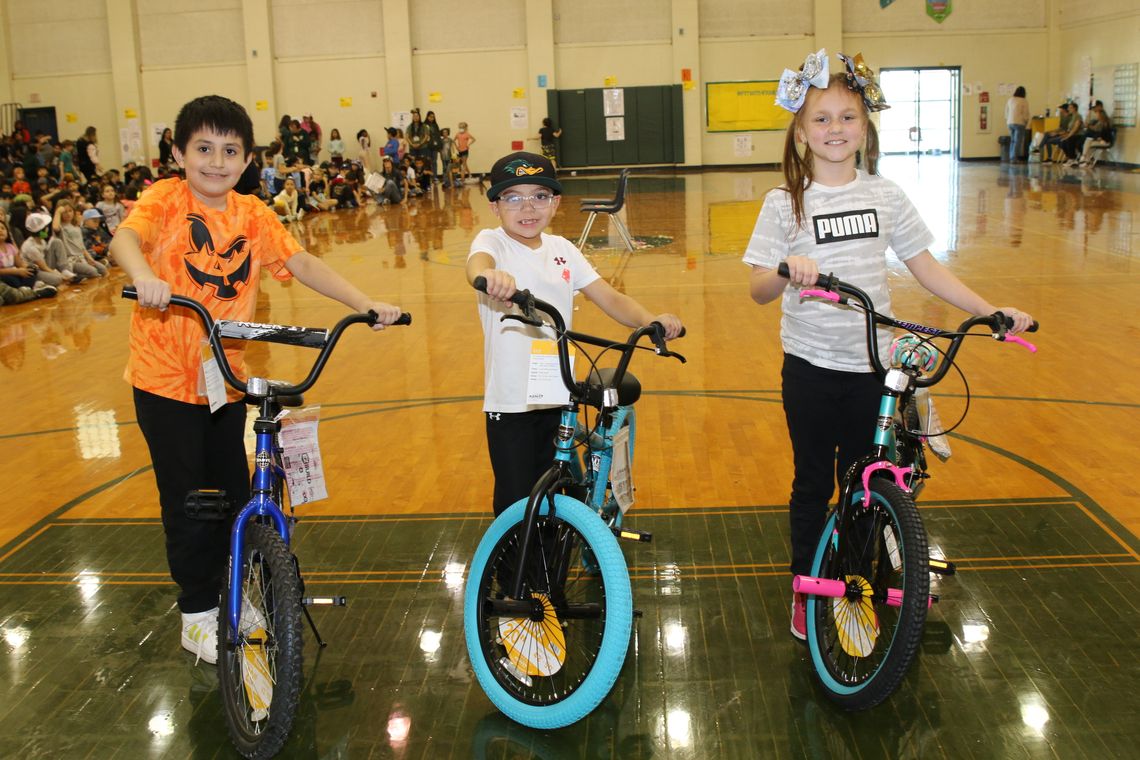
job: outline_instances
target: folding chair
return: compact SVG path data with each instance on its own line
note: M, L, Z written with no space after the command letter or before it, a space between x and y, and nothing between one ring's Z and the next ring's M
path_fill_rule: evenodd
M619 175L616 191L613 198L599 199L581 199L580 211L589 213L585 226L577 242L577 247L582 250L594 222L599 213L605 213L609 215L610 223L614 225L628 250L632 252L634 248L632 239L624 223L618 213L624 205L630 169L622 169Z

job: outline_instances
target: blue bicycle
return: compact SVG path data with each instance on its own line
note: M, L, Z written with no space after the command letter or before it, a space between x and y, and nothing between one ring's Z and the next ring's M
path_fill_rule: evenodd
M232 520L227 581L219 611L217 665L223 709L233 745L246 758L266 758L275 755L287 740L297 710L302 676L302 614L306 618L320 647L325 645L307 608L311 605L345 606L344 596L307 597L298 562L289 545L297 521L291 503L286 517L285 469L279 440L281 409L303 405L303 394L315 384L345 328L354 324L376 325L375 312L352 314L339 321L332 330L218 320L197 300L174 295L169 303L195 311L202 322L224 380L260 411L254 425L256 448L250 500L235 516L224 492L201 490L187 495L186 510L192 518L207 520ZM296 386L254 377L242 382L232 371L223 348L222 339L257 340L320 349L309 375ZM122 297L137 300L137 290L127 286ZM411 324L411 316L405 312L395 324Z
M478 682L495 706L512 720L534 728L556 728L576 722L598 706L614 686L630 644L634 612L628 570L618 540L650 542L651 535L622 527L624 509L629 507L630 482L616 472L631 464L635 433L634 405L642 388L627 368L643 337L651 337L658 355L685 359L667 349L662 326L656 323L634 331L624 343L566 330L564 320L556 308L521 290L512 299L523 313L503 316L539 327L541 312L554 324L560 375L571 397L562 411L553 464L525 499L516 502L495 519L480 542L472 560L464 595L464 630L469 657ZM619 356L616 367L598 369L594 360L587 380L575 381L569 361L569 344L598 346ZM597 409L596 425L579 425L579 411L582 404ZM475 278L475 289L485 290L484 278Z

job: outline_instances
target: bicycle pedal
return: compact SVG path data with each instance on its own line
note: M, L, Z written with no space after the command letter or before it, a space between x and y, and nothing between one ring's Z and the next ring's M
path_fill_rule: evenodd
M347 605L347 598L344 596L315 596L313 597L304 597L301 603L305 606L330 606L343 607Z
M611 530L618 539L623 540L648 543L652 541L652 534L648 532L633 530L626 528L611 527Z
M944 576L956 575L956 567L954 563L947 560L931 558L928 560L929 572Z
M230 504L225 491L213 489L204 489L188 492L184 504L185 514L191 519L203 521L222 521L227 519L231 513Z

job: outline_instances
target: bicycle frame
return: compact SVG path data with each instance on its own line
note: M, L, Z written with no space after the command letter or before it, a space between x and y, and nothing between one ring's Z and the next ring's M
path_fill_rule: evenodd
M172 296L169 304L186 308L196 313L202 323L219 369L226 383L249 398L258 398L259 416L255 422L256 450L251 486L251 499L234 518L230 540L229 594L226 602L231 631L238 631L241 608L241 561L233 561L244 552L246 528L252 518L268 518L286 545L290 545L289 521L273 498L274 486L284 480L284 470L277 464L278 448L276 438L281 426L274 413L283 397L300 396L314 385L344 330L351 324L364 323L374 326L379 318L375 312L352 314L341 319L332 330L214 320L204 305L191 298ZM238 378L228 362L222 341L223 337L281 343L321 350L307 377L297 385L277 384L263 378L251 377L247 382ZM127 285L121 293L124 298L137 300L137 290ZM411 324L411 316L405 312L393 325Z
M286 545L290 547L291 533L288 520L281 508L273 499L274 486L284 480L285 472L277 463L277 456L280 452L276 438L281 426L271 413L276 400L272 395L261 399L259 416L254 425L256 441L254 470L251 485L251 499L234 518L230 540L229 594L225 603L231 631L238 631L241 608L241 563L233 560L244 555L245 531L250 520L258 518L268 518Z
M621 343L567 330L562 316L556 308L524 290L515 293L511 300L522 309L523 315L509 314L502 317L537 326L543 323L532 315L537 311L545 313L552 321L556 336L560 375L570 395L569 403L563 407L556 440L553 466L539 479L528 498L516 571L510 592L514 599L522 599L527 564L543 497L548 500L551 515L554 510L553 494L558 488L586 483L588 490L587 499L580 499L602 517L605 505L605 488L612 464L612 438L632 412L632 406L619 404L619 389L627 373L629 364L641 338L648 335L656 344L655 351L658 355L675 357L684 362L685 358L666 349L663 328L658 322L635 330L625 342ZM594 386L588 381L576 381L570 368L568 344L572 341L619 351L620 359L611 376ZM602 416L598 431L584 432L589 454L585 473L575 472L577 465L575 454L580 402L593 398ZM486 283L481 276L473 282L475 289L485 292ZM567 568L559 565L559 577L563 578ZM563 551L561 559L568 561L568 552ZM629 538L641 536L631 532Z

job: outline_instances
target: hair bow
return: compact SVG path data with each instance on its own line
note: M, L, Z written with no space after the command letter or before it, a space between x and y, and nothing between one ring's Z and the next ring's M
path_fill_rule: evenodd
M851 58L840 53L838 56L845 66L849 89L861 95L868 110L874 112L884 110L890 107L885 101L884 94L874 78L874 72L865 63L861 53Z
M793 113L797 112L803 105L808 89L812 86L823 89L828 86L829 76L828 56L823 48L816 53L808 54L800 71L784 70L778 85L775 102L779 106Z

